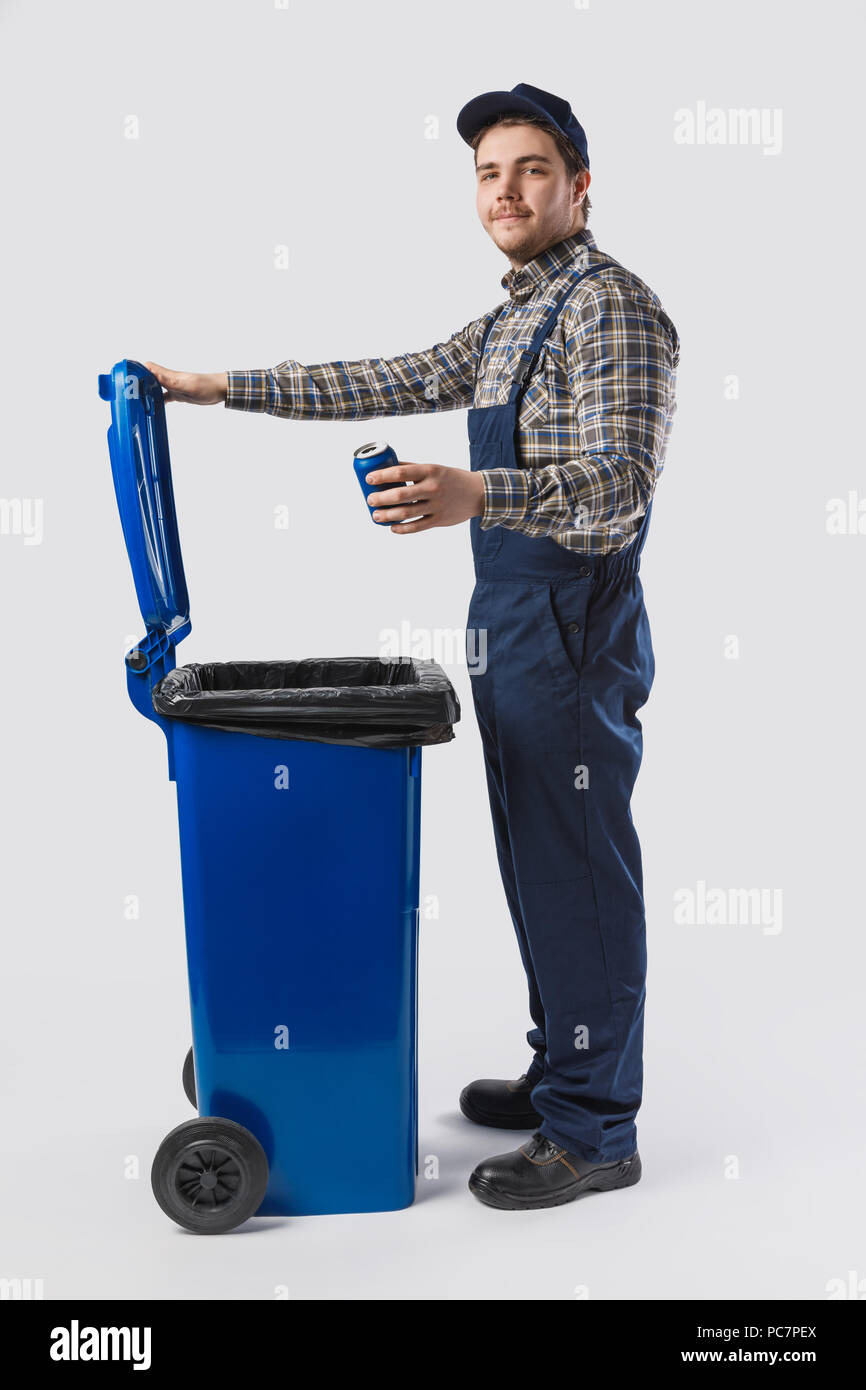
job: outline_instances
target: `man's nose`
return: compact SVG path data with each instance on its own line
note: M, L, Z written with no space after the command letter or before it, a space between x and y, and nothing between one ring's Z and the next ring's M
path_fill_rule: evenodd
M520 194L516 186L517 176L514 176L514 185L512 185L512 176L504 173L500 177L497 193L498 199L511 201Z

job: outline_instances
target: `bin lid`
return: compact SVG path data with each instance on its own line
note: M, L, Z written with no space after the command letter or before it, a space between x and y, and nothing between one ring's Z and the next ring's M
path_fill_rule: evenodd
M112 472L120 518L141 613L149 631L155 629L175 643L190 631L188 597L178 533L162 388L150 371L134 359L123 359L98 380L100 397L111 404L111 426L107 432Z

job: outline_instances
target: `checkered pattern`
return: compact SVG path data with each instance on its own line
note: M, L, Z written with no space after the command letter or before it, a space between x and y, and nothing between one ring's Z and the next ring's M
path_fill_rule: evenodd
M226 407L297 419L368 420L381 417L505 404L518 359L578 266L605 265L605 270L578 285L561 311L524 390L518 415L517 468L484 469L485 505L481 528L503 525L532 536L547 536L584 554L601 554L620 550L634 538L662 471L673 418L679 335L654 292L636 276L598 249L591 231L583 229L501 279L509 299L434 347L400 356L304 365L290 359L271 369L229 372ZM492 320L482 363L477 358L484 331Z

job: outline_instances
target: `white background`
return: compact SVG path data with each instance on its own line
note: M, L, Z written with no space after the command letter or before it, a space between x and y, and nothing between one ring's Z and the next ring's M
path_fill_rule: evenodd
M0 4L0 124L3 141L2 497L44 499L43 542L0 535L4 619L2 1148L0 1276L42 1279L45 1297L269 1299L284 1284L293 1298L574 1299L828 1297L828 1280L866 1277L862 1193L863 1131L862 581L866 535L828 535L827 503L865 485L860 443L862 282L861 28L852 5L618 0L391 3L65 3ZM142 632L113 494L97 376L124 355L197 371L384 355L430 347L501 301L505 262L476 221L472 156L455 131L455 114L470 96L523 81L567 96L588 132L596 241L655 288L682 337L677 416L641 568L658 664L633 811L644 849L650 960L640 1186L545 1212L501 1213L480 1206L465 1187L473 1165L521 1139L470 1125L457 1112L458 1091L474 1076L516 1076L527 1064L525 984L498 876L466 666L447 665L464 710L454 743L424 752L422 894L438 898L439 918L421 922L421 1157L436 1155L440 1172L404 1213L259 1222L218 1240L186 1236L162 1215L149 1192L149 1162L164 1133L190 1114L178 1078L189 1035L175 801L162 734L128 703L122 654ZM384 436L403 459L469 466L463 413L366 423L300 423L171 405L169 419L175 489L194 626L178 662L377 653L383 628L462 628L473 578L467 526L401 538L369 525L350 462L355 446ZM673 894L702 882L721 889L782 889L783 927L676 925ZM698 105L782 109L782 148L675 143L675 111ZM140 1180L124 1179L126 1156L140 1156ZM290 506L289 530L272 526L277 505ZM140 896L139 920L123 917L128 894ZM275 246L289 247L289 270L274 269Z

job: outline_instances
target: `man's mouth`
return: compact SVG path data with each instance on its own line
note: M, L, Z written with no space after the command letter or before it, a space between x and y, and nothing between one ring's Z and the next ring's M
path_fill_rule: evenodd
M530 215L528 214L502 214L493 219L499 221L506 221L521 220Z

